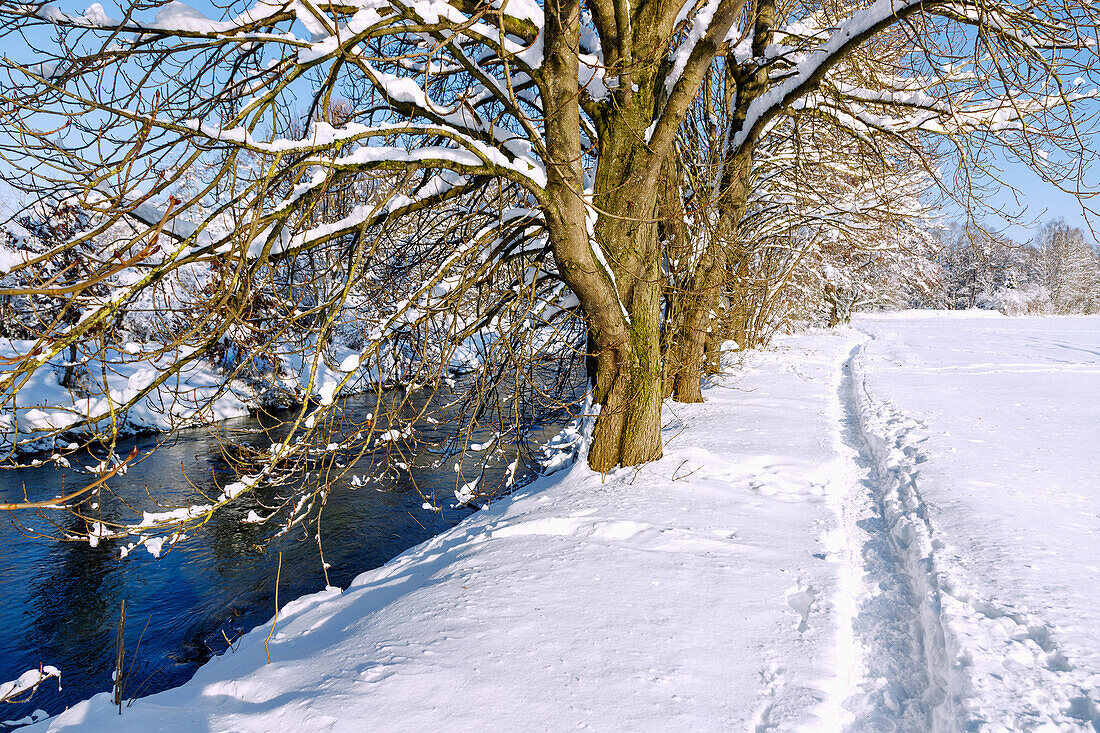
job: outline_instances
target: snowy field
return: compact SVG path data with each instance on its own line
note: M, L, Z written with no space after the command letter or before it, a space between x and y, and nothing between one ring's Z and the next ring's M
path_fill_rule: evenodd
M1100 458L1100 317L1016 319L969 313L954 321L939 314L860 318L854 325L872 337L851 361L855 394L883 483L897 492L886 499L912 538L904 555L929 578L921 610L931 622L925 630L936 697L949 696L949 720L985 721L992 729L1027 730L1034 728L1100 730Z
M51 730L183 731L550 730L1100 730L1100 318L1012 319L986 314L909 313L857 318L853 330L817 331L784 339L708 390L706 404L666 407L665 457L658 463L601 476L580 465L545 479L356 580L346 592L333 589L284 605L264 655L270 624L247 635L237 650L211 661L184 687L137 701L120 716L104 693L48 722Z

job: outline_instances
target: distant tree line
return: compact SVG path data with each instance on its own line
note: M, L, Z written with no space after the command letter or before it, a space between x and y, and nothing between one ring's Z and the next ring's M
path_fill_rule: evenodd
M930 288L912 298L913 306L952 309L985 308L1000 310L1010 315L1073 314L1100 314L1100 249L1082 229L1069 225L1059 217L1044 224L1029 242L1020 243L973 226L957 225L939 232L940 248L933 258L936 266Z

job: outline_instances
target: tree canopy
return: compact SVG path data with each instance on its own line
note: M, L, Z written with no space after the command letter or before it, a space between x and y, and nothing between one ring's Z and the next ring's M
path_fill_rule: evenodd
M842 280L925 278L912 256L933 246L929 220L937 200L980 211L986 189L1007 182L1000 162L1010 159L1089 202L1095 145L1100 11L1086 3L1045 0L878 0L852 3L761 0L421 0L261 1L204 8L143 0L117 10L0 2L8 48L2 76L4 177L32 199L3 268L4 327L12 345L3 379L8 457L77 431L111 447L126 415L145 410L157 426L216 417L232 402L291 408L287 432L267 454L242 461L241 480L201 505L148 514L111 532L173 531L177 537L243 492L284 478L334 444L345 454L411 440L417 421L430 417L453 427L437 456L451 458L527 440L542 416L557 408L589 416L587 460L599 472L660 457L662 400L695 401L724 344L755 345L805 298ZM20 402L17 394L51 369L83 399L64 415ZM377 409L365 425L340 425L338 394L367 389L377 394ZM327 479L319 478L282 507L293 522L323 504ZM473 370L454 384L455 355ZM151 364L138 378L127 365ZM576 390L587 377L587 403Z

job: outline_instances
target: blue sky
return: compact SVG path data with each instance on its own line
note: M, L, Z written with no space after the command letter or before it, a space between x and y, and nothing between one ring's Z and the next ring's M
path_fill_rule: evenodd
M1050 219L1061 217L1070 225L1090 232L1090 223L1083 214L1081 205L1075 197L1044 181L1026 165L1001 159L996 161L1002 168L1002 178L1012 184L1018 191L1017 193L1006 187L992 193L986 200L990 205L1017 216L1026 226L1005 219L989 218L987 223L995 227L1004 227L1005 234L1018 241L1028 241L1040 224ZM1084 180L1085 187L1100 190L1100 180ZM1093 217L1092 226L1096 228L1096 234L1100 236L1100 221ZM1090 205L1100 209L1100 200L1094 199Z

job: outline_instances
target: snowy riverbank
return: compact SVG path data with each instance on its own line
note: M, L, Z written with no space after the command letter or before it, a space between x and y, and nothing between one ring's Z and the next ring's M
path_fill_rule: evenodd
M225 358L234 368L219 366L208 358L191 359L192 351L155 342L128 341L89 355L78 355L79 375L68 388L61 383L69 363L63 355L53 357L48 366L29 374L8 403L0 407L0 454L13 455L63 449L70 441L63 431L88 432L88 421L98 417L97 428L105 431L115 421L121 435L172 430L197 425L209 425L259 410L295 405L307 399L324 399L333 395L352 396L392 382L394 374L401 374L404 363L392 350L384 352L380 365L374 360L360 361L358 350L334 343L317 363L303 356L314 348L287 344L256 361L267 365L265 374L251 377L235 373L243 358L238 351ZM492 343L489 336L477 333L456 346L447 365L453 374L467 373L480 364ZM0 377L20 364L20 360L40 346L35 342L0 337ZM186 362L179 372L162 383L155 383L172 364ZM124 413L119 412L121 404L135 403Z
M120 716L104 693L50 721L52 730L560 730L587 727L602 730L1029 729L1089 730L1098 724L1096 643L1100 525L1097 455L1100 319L943 318L905 315L857 320L856 329L787 337L708 390L706 404L666 407L665 457L658 463L601 476L580 465L535 484L338 590L301 598L282 607L265 657L269 623L246 636L238 649L210 662L184 687L137 701ZM1020 394L998 391L1006 378ZM1041 414L1035 430L1017 427Z

